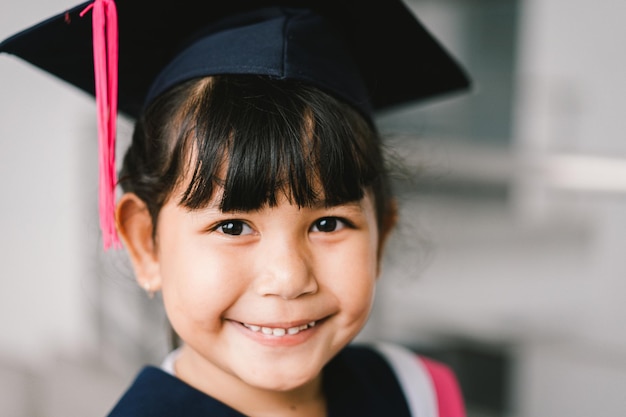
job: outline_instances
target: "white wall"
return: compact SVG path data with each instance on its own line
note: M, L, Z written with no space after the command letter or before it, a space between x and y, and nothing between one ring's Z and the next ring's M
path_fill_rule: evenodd
M626 402L623 394L626 390L626 262L624 248L626 225L626 189L613 193L594 192L581 186L579 190L560 194L550 185L550 179L530 175L520 181L521 205L528 209L527 214L539 224L545 224L571 212L582 214L588 221L591 232L586 242L584 279L579 285L581 298L569 308L573 313L562 318L563 325L571 327L567 338L556 342L534 341L521 351L519 405L524 416L547 415L585 416L590 415L620 415L626 413ZM595 2L583 0L525 0L524 6L519 73L519 101L517 143L527 161L564 153L620 158L622 165L626 159L626 125L624 97L626 90L626 55L621 48L626 35L626 3L619 0L603 0ZM571 286L563 286L562 292L572 292ZM578 173L584 173L587 167L579 166ZM581 259L572 259L573 264Z
M70 352L81 351L92 339L89 323L89 274L96 242L93 235L97 232L92 220L95 203L96 156L93 129L94 107L90 99L13 57L3 54L0 58L0 181L2 204L0 222L0 350L3 355L26 361L42 361L59 351ZM72 3L67 0L12 0L0 2L0 37L4 38L52 13L59 12Z

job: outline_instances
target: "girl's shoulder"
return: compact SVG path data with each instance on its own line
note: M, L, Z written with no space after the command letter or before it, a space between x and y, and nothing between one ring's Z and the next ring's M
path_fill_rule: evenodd
M459 385L453 372L445 364L420 356L405 348L397 345L379 343L381 344L352 345L344 349L329 363L324 371L324 384L330 417L339 416L369 416L392 415L396 417L465 417L464 405Z
M381 343L370 346L383 357L393 371L402 390L412 416L443 417L466 417L465 408L461 390L456 377L452 370L446 365L435 360L420 356L405 348L397 345Z
M246 417L231 408L183 382L163 369L151 366L147 366L141 370L133 382L107 417L170 417L175 416L196 417Z

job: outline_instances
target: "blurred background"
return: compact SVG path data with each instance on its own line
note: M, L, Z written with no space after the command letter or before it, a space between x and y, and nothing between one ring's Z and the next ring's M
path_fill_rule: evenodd
M360 340L393 340L449 363L459 374L471 417L626 416L626 105L625 3L620 0L412 0L406 3L467 68L475 81L472 92L388 112L378 119L397 167L394 177L403 217L388 250L373 315ZM97 155L94 100L6 54L0 58L0 189L2 200L0 224L0 415L8 417L52 417L106 414L143 363L158 363L169 348L167 326L158 297L150 301L134 283L124 252L101 252L97 220ZM75 4L69 0L3 0L0 4L0 39ZM128 120L120 120L120 155L133 127Z

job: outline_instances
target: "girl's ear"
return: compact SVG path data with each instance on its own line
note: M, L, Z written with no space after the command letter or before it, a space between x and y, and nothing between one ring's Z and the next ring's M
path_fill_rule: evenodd
M126 247L134 270L135 276L140 286L151 294L161 289L161 280L158 256L153 235L153 227L152 219L145 203L135 193L125 193L117 204L116 217L118 231Z

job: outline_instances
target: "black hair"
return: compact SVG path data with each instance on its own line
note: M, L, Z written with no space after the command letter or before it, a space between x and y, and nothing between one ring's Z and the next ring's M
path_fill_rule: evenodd
M235 75L222 75L188 81L169 90L154 101L137 121L131 145L124 159L120 180L123 190L134 193L145 202L155 225L161 208L171 197L175 187L186 184L179 204L190 209L197 209L207 205L218 189L223 189L220 207L222 211L240 210L245 211L276 205L281 192L293 203L303 207L321 204L329 206L361 199L369 188L373 192L379 229L391 209L388 178L383 161L379 135L371 123L350 106L316 88L301 82L280 80L265 76Z

